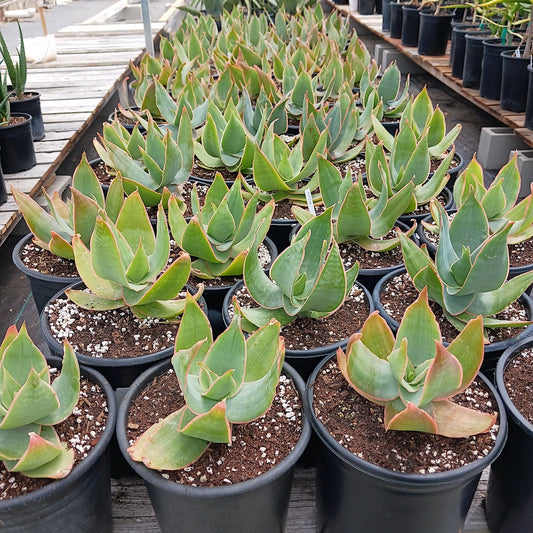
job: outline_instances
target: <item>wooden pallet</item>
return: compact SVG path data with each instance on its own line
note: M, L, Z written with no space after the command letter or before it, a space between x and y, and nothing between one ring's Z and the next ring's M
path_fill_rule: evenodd
M89 24L83 23L65 28L54 34L58 59L46 63L29 65L27 89L41 93L41 104L46 134L43 140L35 143L37 165L28 171L5 175L8 193L11 185L35 197L43 187L49 186L55 179L57 169L128 74L130 61L136 62L144 53L145 45L143 24L137 23L111 23ZM5 240L21 217L10 193L7 202L0 207L0 244ZM161 22L152 22L153 38L165 25Z
M112 481L113 519L113 533L159 533L160 531L147 491L142 480L135 476L130 476ZM317 531L315 497L316 499L315 482L315 468L297 468L295 473L286 526L285 533L313 533ZM482 506L488 475L488 469L482 473L480 482L461 533L489 533L486 523ZM387 502L383 502L384 508Z

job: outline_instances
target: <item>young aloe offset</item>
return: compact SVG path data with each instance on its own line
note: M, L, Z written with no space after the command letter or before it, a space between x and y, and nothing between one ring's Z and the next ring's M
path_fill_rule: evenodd
M134 461L142 462L150 468L160 470L174 470L186 467L197 460L205 451L211 443L232 443L232 425L246 423L262 416L271 406L276 390L284 359L285 350L279 322L272 321L246 338L240 327L240 319L238 311L229 326L214 342L210 324L206 316L189 294L177 336L172 364L185 400L186 405L151 427L127 450Z
M189 254L183 253L169 265L170 239L166 219L162 205L159 206L157 217L157 231L155 235L144 205L137 191L125 200L115 223L105 216L98 216L88 249L79 236L75 235L72 242L77 269L89 292L71 289L65 291L70 300L83 308L98 310L109 310L127 306L139 318L151 317L172 320L183 312L185 300L178 297L189 277L191 261ZM199 290L195 297L199 297L203 291Z
M421 137L417 138L413 129L410 124L406 123L395 136L391 152L387 154L381 141L377 146L367 140L365 156L368 184L375 195L379 196L384 182L390 195L402 189L410 180L415 184L411 203L408 208L407 212L414 211L418 205L426 204L443 190L449 178L447 171L454 154L453 148L441 162L435 172L430 177L430 156L428 148L429 138L429 133L427 129Z
M168 201L168 197L175 188L186 181L191 174L194 158L193 136L191 124L187 110L183 109L178 132L164 131L150 118L144 122L147 134L143 136L137 127L130 133L117 121L104 125L103 134L94 144L97 151L104 162L121 175L124 188L127 195L137 190L147 206L157 206L161 200Z
M408 122L417 140L427 134L428 146L428 151L431 158L444 159L453 145L461 130L461 125L457 124L447 133L444 113L438 107L434 108L425 87L416 97L409 100L400 118L400 129L402 129ZM394 136L388 132L375 115L372 118L373 127L376 134L387 150L392 151L394 144Z
M43 190L43 194L47 202L48 209L43 208L29 196L12 187L12 193L23 216L30 230L34 235L33 242L38 246L49 251L58 256L69 259L74 259L72 244L73 237L77 234L88 247L97 216L101 211L105 211L111 220L115 221L124 200L124 193L121 179L113 180L105 197L101 186L84 153L82 159L74 173L71 188L71 197L64 202L58 192L54 192L51 197Z
M63 478L71 471L74 461L74 452L61 442L53 426L66 419L73 411L78 401L80 389L80 374L77 360L73 350L69 343L65 341L61 374L51 383L50 371L45 358L29 337L24 323L18 332L16 326L9 327L0 348L0 458L8 471L21 473L31 478Z
M247 254L244 265L244 281L251 296L258 303L259 307L240 309L246 321L243 326L248 330L267 324L273 317L284 326L299 317L317 318L330 315L341 306L352 289L359 270L358 262L350 270L345 270L340 254L338 245L333 238L332 215L332 208L328 208L324 213L313 218L304 224L292 241L291 245L278 256L272 265L268 276L264 271L256 254Z
M195 183L191 196L192 208L194 215L188 223L181 212L177 197L170 199L168 217L172 234L180 248L196 258L192 263L192 272L200 278L209 279L220 276L242 276L244 260L249 250L262 243L268 231L274 210L274 200L269 202L257 212L259 193L255 193L247 202L244 198L241 175L229 189L218 172L206 195L204 205L200 207Z
M334 238L339 243L351 241L356 243L363 248L375 252L384 252L399 246L400 242L398 234L390 238L384 238L394 227L398 218L405 210L411 201L414 187L413 182L408 182L404 187L389 198L385 184L382 188L378 198L368 198L361 177L353 181L350 170L343 179L339 170L330 162L319 155L318 172L320 190L323 201L326 208L332 207ZM302 225L313 217L309 211L298 206L294 206L291 211ZM411 236L416 229L416 223L406 232L406 236Z
M440 230L440 240L434 262L430 257L424 244L421 248L400 234L403 255L408 274L419 291L427 287L429 298L441 306L446 317L457 329L462 330L471 318L482 315L484 327L519 327L531 323L526 321L499 320L494 317L520 296L533 281L533 272L526 272L508 280L509 266L509 256L507 240L512 224L506 224L495 232L490 231L488 218L472 189L450 224L446 213L440 204L435 207L439 210Z
M509 223L513 223L507 239L508 244L512 244L525 241L533 236L533 194L531 193L517 204L521 186L521 178L517 164L517 155L515 154L500 170L487 189L484 184L482 168L474 157L469 164L456 180L453 190L454 200L458 209L466 201L471 190L482 206L486 213L491 231L495 231Z
M418 299L407 308L395 338L386 322L376 311L368 318L360 332L350 336L345 354L339 347L337 354L339 368L350 385L361 395L375 404L384 406L384 425L387 430L417 431L457 438L465 437L489 431L496 420L496 415L477 411L454 403L452 398L468 387L477 375L483 359L483 329L481 317L473 318L458 336L446 347L442 343L439 326L428 304L427 293L424 288Z

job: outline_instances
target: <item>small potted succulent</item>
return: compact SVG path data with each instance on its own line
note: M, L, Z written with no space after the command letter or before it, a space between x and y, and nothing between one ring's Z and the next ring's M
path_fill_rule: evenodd
M530 328L523 329L531 323L530 299L524 293L533 281L533 272L526 272L508 280L509 258L507 238L513 224L505 223L496 232L491 232L485 211L472 190L450 223L443 208L438 206L440 213L440 241L433 261L424 244L421 248L400 235L406 269L418 292L427 287L429 299L438 304L446 319L460 332L472 317L482 315L487 336L491 342L485 349L485 368L489 369L494 366L495 360L508 345L529 334ZM494 335L502 328L522 328L520 331L506 341L495 342ZM524 305L518 316L496 316L520 298Z
M174 196L169 200L168 219L172 235L178 247L192 256L191 274L205 286L204 295L208 306L209 316L213 327L217 333L223 328L221 311L224 298L229 289L242 278L245 258L249 251L258 252L254 247L258 244L264 259L263 268L268 268L277 254L274 243L266 237L274 210L273 199L259 209L259 193L257 192L247 201L244 196L243 179L240 174L229 189L221 174L217 173L204 198L200 200L198 190L198 183L194 183L191 195L192 216L187 220L181 211L179 199Z
M359 266L358 262L346 269L341 257L338 245L333 237L332 207L306 222L292 239L291 245L278 256L272 265L268 274L263 269L256 254L248 253L244 265L244 284L238 284L226 296L223 312L226 325L230 320L230 303L233 295L237 296L245 330L252 331L266 324L273 318L281 323L287 344L287 359L303 376L307 377L317 361L346 343L350 328L357 330L371 311L369 294L366 288L356 282Z
M521 188L521 178L515 154L499 171L488 187L484 184L482 167L474 157L457 179L453 189L454 204L458 208L462 206L467 199L471 189L485 211L491 232L496 231L504 225L511 223L511 227L507 239L510 263L509 276L513 277L518 274L533 269L533 264L529 259L530 255L529 251L533 234L533 193L518 201ZM422 222L419 234L421 240L427 244L430 252L435 253L439 229L439 211L430 207L432 221L429 217Z
M27 170L36 165L36 157L33 142L31 126L32 118L28 113L11 113L10 99L11 93L8 89L7 84L7 79L5 73L1 73L0 78L0 161L3 172L7 174L16 173Z
M73 175L70 198L64 202L56 190L51 197L45 192L43 193L47 203L47 209L43 208L29 196L12 187L12 194L31 232L20 240L14 249L12 257L14 263L28 278L37 309L39 314L49 299L60 290L70 284L80 280L74 261L74 253L72 247L72 238L77 233L85 244L89 244L96 218L102 209L114 220L123 201L124 192L120 180L116 180L109 190L106 198L97 178L84 155Z
M112 528L109 459L106 451L114 431L116 412L113 391L105 379L98 373L79 366L73 350L68 341L63 344L63 358L53 357L47 360L31 340L23 323L19 332L15 326L9 328L0 347L0 403L2 410L0 425L0 446L2 497L0 501L0 520L3 532L10 533L31 529L37 523L42 531L71 527L74 513L80 530L87 533L94 531L110 532ZM92 411L87 405L96 407Z
M209 321L191 296L187 296L187 302L176 340L172 363L163 363L146 372L131 386L122 403L117 433L121 450L130 465L145 481L162 532L174 531L178 522L182 531L282 531L286 519L295 463L303 452L310 436L310 426L301 408L302 380L289 366L283 366L284 344L278 321L272 321L249 336L244 336L238 312L228 328L214 340ZM162 392L154 394L151 383Z
M420 219L427 215L429 211L428 207L431 199L443 195L442 200L448 210L451 206L453 201L451 193L445 186L449 178L447 171L454 154L453 148L439 164L437 169L431 174L431 159L429 149L430 130L426 128L419 137L415 132L415 128L407 121L401 126L390 147L390 154L386 150L382 141L377 146L367 140L365 154L367 183L373 193L378 197L385 182L388 193L392 194L403 188L407 182L413 181L414 187L411 202L400 219L406 222L413 218Z
M361 176L352 179L351 170L343 178L339 170L330 162L319 155L318 172L320 193L326 208L333 207L333 226L334 238L339 245L345 264L352 264L359 260L360 265L358 280L371 291L380 277L403 265L399 236L392 230L396 227L403 229L408 237L413 235L417 226L415 221L410 229L398 222L398 218L410 205L414 189L413 181L408 182L390 197L384 183L378 197L370 197L366 191ZM303 224L314 216L309 211L294 205L293 212L298 221Z
M507 430L505 411L494 387L478 373L483 357L483 327L481 317L473 318L446 348L443 344L438 323L428 304L427 291L423 289L418 299L407 308L396 335L376 312L369 317L360 332L351 336L345 351L339 348L336 356L322 362L310 378L306 397L313 427L322 441L318 466L318 526L322 532L345 531L356 522L366 531L448 532L461 530L482 471L494 461L504 446ZM383 500L388 500L387 512L383 512Z
M135 192L124 201L115 222L103 213L97 216L89 248L78 234L73 237L72 246L77 268L83 283L73 285L52 297L41 314L41 330L52 352L56 352L63 337L69 338L81 362L92 367L98 367L114 387L128 386L143 370L156 361L170 357L177 323L185 305L184 291L190 272L191 257L184 252L170 259L170 238L163 206L159 205L157 220L157 229L155 233L139 193ZM200 298L202 291L201 285L194 298Z
M43 139L45 135L44 125L40 101L40 93L33 91L26 91L27 73L27 65L23 34L19 22L17 21L19 33L19 46L17 50L18 61L14 62L3 35L0 31L0 51L10 82L10 89L13 93L10 98L11 111L15 113L25 113L31 116L31 122L32 140L39 141Z

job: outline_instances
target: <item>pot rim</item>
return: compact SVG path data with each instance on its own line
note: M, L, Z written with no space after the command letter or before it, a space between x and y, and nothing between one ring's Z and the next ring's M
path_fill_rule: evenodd
M286 356L290 357L307 358L312 358L323 355L326 355L336 351L339 347L344 348L347 344L349 336L339 341L328 345L302 350L292 350L288 348L285 349ZM228 311L229 304L233 295L240 287L244 285L244 280L241 280L231 288L225 296L222 308L222 313L224 322L227 328L230 321ZM370 310L369 314L371 314L375 309L373 298L369 290L361 283L356 280L354 284L355 285L362 289L368 302Z
M118 410L113 390L109 382L101 373L94 369L80 364L80 374L101 387L106 397L107 401L108 416L105 428L98 442L81 462L77 464L65 478L57 479L45 486L31 492L12 499L4 500L0 500L0 513L5 510L12 510L20 507L22 511L30 501L37 499L42 499L52 497L56 493L64 491L73 484L92 467L105 451L114 435ZM57 356L46 356L47 363L61 369L62 363L62 358Z
M117 419L116 432L120 450L125 459L137 474L149 483L157 487L181 496L189 496L207 500L244 494L268 483L280 477L296 464L299 457L303 454L311 435L311 425L305 407L305 383L295 370L286 362L283 366L283 372L292 378L301 400L302 408L302 431L296 444L286 458L266 472L255 478L230 485L211 487L195 487L174 482L163 478L157 470L150 469L142 463L133 461L126 451L129 445L125 428L131 403L143 389L149 380L171 368L171 361L162 361L142 373L130 386L119 407Z
M131 358L122 358L96 357L75 351L75 354L80 363L91 367L106 368L112 368L129 367L153 363L169 357L173 354L174 348L173 344L165 349ZM57 299L66 299L65 291L78 285L83 284L83 280L73 283L57 292L47 303L41 312L39 321L41 331L48 346L57 352L61 352L62 348L61 344L50 332L48 317L46 310L50 302ZM188 284L186 287L192 288Z
M389 322L389 326L394 326L397 330L399 323L385 312L380 300L380 294L384 285L392 278L397 275L407 272L405 265L386 275L378 281L372 293L372 297L374 302L374 306L379 312L381 316L386 317ZM530 324L521 332L516 336L489 344L484 346L484 352L485 356L503 349L510 342L514 344L530 337L533 332L533 324ZM533 317L533 299L525 292L517 299L521 300L528 309L529 317Z
M350 452L335 440L315 415L313 408L313 387L318 374L322 368L335 354L326 358L319 363L311 375L307 383L306 395L307 411L311 420L311 425L320 438L323 444L327 447L346 464L363 472L375 478L405 486L406 488L415 486L434 487L440 487L446 484L453 484L462 480L465 476L472 477L478 474L493 462L500 455L507 438L507 419L504 404L497 390L481 372L477 375L491 391L497 401L499 420L499 430L492 450L485 456L468 464L452 470L428 474L405 473L391 470L371 463Z
M523 414L517 409L509 395L504 380L504 373L507 367L514 358L518 356L523 349L533 346L533 338L530 337L522 340L515 345L506 349L497 362L495 373L495 382L509 416L521 429L531 437L533 437L533 424L527 420Z
M81 277L77 276L73 277L69 276L56 276L49 274L45 274L35 270L31 269L24 264L20 257L20 251L31 239L34 235L30 232L21 238L14 247L12 254L12 259L16 267L27 276L35 278L40 280L53 282L54 281L61 281L63 282L70 281L74 283L81 281Z

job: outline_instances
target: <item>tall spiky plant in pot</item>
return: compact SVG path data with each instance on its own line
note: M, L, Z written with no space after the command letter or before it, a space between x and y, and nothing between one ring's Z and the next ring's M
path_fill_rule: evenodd
M160 364L144 373L130 388L121 405L117 433L121 450L130 465L145 481L162 533L174 531L178 522L183 532L210 531L255 531L267 533L284 529L291 489L294 466L308 444L310 429L306 414L302 410L303 380L287 365L283 365L285 349L279 322L273 320L249 336L244 336L238 311L226 330L214 340L208 319L191 297L187 297L183 318L176 339L172 363ZM154 397L154 384L159 391Z
M317 469L318 513L318 529L327 532L346 531L350 524L358 523L362 530L407 533L433 531L441 533L461 530L483 470L495 460L504 446L507 432L506 417L501 400L491 383L478 372L483 358L483 330L481 317L473 318L449 345L444 345L438 323L428 304L427 292L424 288L417 300L407 308L396 335L376 311L370 316L359 333L352 335L345 350L339 349L336 355L320 363L309 380L306 399L313 426L322 443ZM383 502L387 500L387 511L383 513Z
M11 92L10 101L12 111L16 113L24 113L29 114L32 118L31 125L32 137L34 141L39 141L43 139L45 135L45 131L40 100L40 93L26 90L27 76L27 63L25 50L23 33L18 20L19 42L17 50L17 62L13 61L7 44L1 32L0 33L0 51L10 82L10 88Z

